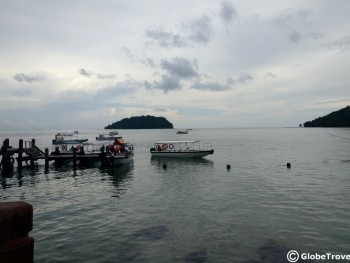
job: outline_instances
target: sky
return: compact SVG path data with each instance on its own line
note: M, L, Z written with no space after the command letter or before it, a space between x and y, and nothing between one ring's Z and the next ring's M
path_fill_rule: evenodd
M59 0L0 0L0 130L65 129L102 129L107 125L128 117L145 115L164 116L177 128L296 127L303 123L325 115L350 105L350 2L346 0L239 0L234 1L192 0Z

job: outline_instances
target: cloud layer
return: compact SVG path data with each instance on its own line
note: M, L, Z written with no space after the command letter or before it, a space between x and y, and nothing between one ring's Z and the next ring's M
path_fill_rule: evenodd
M2 2L0 54L0 86L2 94L0 101L0 127L5 130L49 128L100 128L125 117L149 114L165 116L178 127L294 126L350 104L350 95L348 91L350 54L350 19L348 15L348 5L345 1L328 2L293 0L264 2L250 1L177 1L139 2L103 0L95 3L91 2L81 5L79 1L60 1L54 3L35 1Z

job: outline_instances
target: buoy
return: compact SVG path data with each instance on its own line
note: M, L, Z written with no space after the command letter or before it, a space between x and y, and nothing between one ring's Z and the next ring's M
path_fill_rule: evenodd
M291 164L289 163L286 164L287 168L291 168Z
M163 169L167 169L167 165L165 164L163 164Z
M230 170L231 169L231 165L227 164L226 166L227 170Z

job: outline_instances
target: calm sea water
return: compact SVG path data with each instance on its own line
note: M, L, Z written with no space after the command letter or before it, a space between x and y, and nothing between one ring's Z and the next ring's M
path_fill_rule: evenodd
M121 130L122 137L135 145L135 157L132 165L115 168L102 168L98 162L89 164L74 171L71 164L56 167L52 162L45 174L44 163L39 162L34 170L25 166L21 172L16 169L8 176L1 176L0 201L22 200L31 203L34 208L34 228L31 234L35 239L35 262L241 262L286 262L286 254L291 248L301 253L321 253L350 254L350 129L336 129L277 128L273 129L194 129L187 135L177 135L174 130ZM204 142L211 142L215 150L214 154L198 160L152 159L149 150L155 140L198 139ZM29 140L34 137L39 148L49 147L56 131L34 131L30 132L0 132L0 139L10 138L10 144L15 147L20 139ZM93 140L100 131L80 131L80 136ZM291 162L291 170L285 166L287 162ZM231 170L226 169L227 164L231 164ZM163 169L163 164L167 164L167 169Z

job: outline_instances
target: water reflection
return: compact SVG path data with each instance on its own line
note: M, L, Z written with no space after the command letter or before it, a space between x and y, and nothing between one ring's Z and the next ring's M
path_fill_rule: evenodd
M118 198L125 194L126 194L127 191L131 184L130 180L132 177L133 173L134 165L133 161L129 163L117 166L112 166L104 167L102 166L99 171L103 174L108 175L108 179L112 184L114 187L114 189L112 197L114 197Z
M203 158L163 158L151 157L150 161L152 166L153 165L154 165L161 168L165 168L164 165L166 165L166 168L175 168L179 166L190 166L188 165L195 166L209 166L207 167L213 166L214 162L210 160Z
M24 185L33 185L37 183L36 180L37 180L35 176L38 172L40 167L36 166L33 168L28 166L24 166L22 169L16 168L11 169L11 171L7 171L6 173L2 173L0 179L1 177L1 186L3 189L15 187L21 187Z
M250 259L242 261L240 262L243 263L256 263L287 262L291 262L287 260L287 255L289 251L293 250L292 248L288 247L284 244L278 242L274 240L268 240L263 244L256 249L257 255L258 255L258 259ZM292 262L299 262L310 263L315 262L312 260L308 260L296 259L298 260Z

